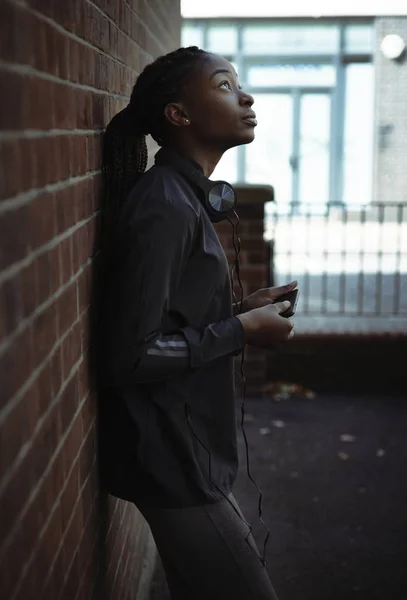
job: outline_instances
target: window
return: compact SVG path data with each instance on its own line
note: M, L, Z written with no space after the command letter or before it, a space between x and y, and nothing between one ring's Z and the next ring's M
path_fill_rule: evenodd
M229 26L211 26L208 31L208 43L206 49L212 52L229 55L237 53L237 31L235 27Z
M182 28L181 35L181 42L182 46L186 47L195 45L199 47L203 47L203 30L200 26L196 25L189 24L185 24Z
M255 131L255 143L230 150L224 155L215 171L214 178L258 184L272 185L275 190L275 210L285 213L291 210L290 204L294 203L296 212L302 214L312 202L314 214L323 214L328 202L342 202L355 208L369 204L372 200L373 108L374 89L372 60L375 44L373 21L358 19L339 19L333 20L291 20L197 19L184 22L182 37L183 44L194 44L226 57L236 68L244 89L253 94L259 124Z
M346 67L345 125L344 130L344 180L343 201L349 205L358 206L370 203L372 199L372 161L374 116L373 111L373 68L371 64L351 64Z
M259 126L256 130L255 142L246 147L246 179L247 183L264 184L270 184L274 186L276 203L280 206L285 205L292 201L292 180L290 158L292 150L293 115L293 100L291 94L257 94L254 108L257 115Z
M249 85L254 87L271 86L333 86L335 83L335 70L333 65L322 65L317 63L315 64L300 64L286 65L288 64L253 66L248 68L248 74L247 81Z
M312 206L312 211L317 211L319 207L324 209L329 200L330 150L330 97L326 94L303 94L301 98L300 111L299 167L299 202L304 205L305 211L309 211Z
M372 53L374 49L374 30L372 26L362 25L348 25L345 29L345 53Z
M333 54L338 51L339 39L339 29L336 25L314 26L273 25L246 26L243 31L243 50L246 55L267 54L274 55L329 54Z

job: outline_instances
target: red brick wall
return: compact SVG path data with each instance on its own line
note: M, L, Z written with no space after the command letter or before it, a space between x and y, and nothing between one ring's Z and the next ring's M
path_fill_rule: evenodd
M147 582L149 557L153 554L148 529L133 506L102 495L98 488L96 444L96 399L89 389L87 373L87 324L93 247L100 180L100 149L102 129L113 115L124 106L139 70L156 56L179 46L179 0L0 0L0 518L1 597L8 600L142 598L136 590Z

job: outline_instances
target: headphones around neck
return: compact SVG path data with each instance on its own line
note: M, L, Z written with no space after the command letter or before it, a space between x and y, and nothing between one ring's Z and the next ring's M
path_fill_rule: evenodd
M170 164L191 183L198 187L203 193L203 198L200 199L211 221L215 223L219 222L229 217L233 212L237 203L237 198L235 190L228 182L221 180L213 181L208 178L196 167L192 164L190 160L183 157L171 150L162 148L157 153L155 159L156 164Z

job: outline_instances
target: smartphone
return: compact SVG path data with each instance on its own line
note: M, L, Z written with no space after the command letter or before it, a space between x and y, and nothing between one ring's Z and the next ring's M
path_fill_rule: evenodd
M297 288L280 296L276 299L274 303L280 302L287 301L287 300L291 302L291 306L286 310L279 315L286 318L292 317L294 315L298 301L299 291Z

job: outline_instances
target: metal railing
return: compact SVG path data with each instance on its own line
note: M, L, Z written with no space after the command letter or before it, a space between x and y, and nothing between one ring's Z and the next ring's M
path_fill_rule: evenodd
M298 307L297 315L331 315L396 316L407 317L407 203L377 203L367 206L355 207L340 203L329 203L322 205L293 203L280 206L276 203L268 205L268 215L266 221L266 237L272 242L272 280L277 285L293 279L298 279L301 290L301 300Z

